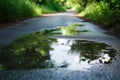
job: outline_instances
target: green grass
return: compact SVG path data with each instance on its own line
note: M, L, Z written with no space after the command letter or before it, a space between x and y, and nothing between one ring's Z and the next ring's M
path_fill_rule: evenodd
M109 19L111 14L111 11L109 9L107 4L102 2L100 3L94 2L90 4L89 3L85 10L80 14L83 16L85 16L97 22L104 23L105 25L109 23ZM106 19L107 19L107 20L106 21Z
M53 13L57 11L51 9L50 8L43 5L41 5L40 8L41 8L41 12L44 14Z
M1 0L0 3L0 23L3 22L13 21L16 20L23 19L31 17L39 16L44 13L50 13L64 11L66 10L58 3L52 3L45 5L47 4L41 4L43 5L39 4L35 4L37 3L30 1L32 0L11 0L13 1L9 0Z
M110 9L108 3L104 2L100 1L102 2L97 3L99 2L94 2L87 5L84 11L81 12L80 15L92 20L99 23L104 24L104 25L109 27L112 28L120 29L120 22L119 24L120 20L120 16L119 13L120 15L120 10L114 9L115 10Z
M13 20L26 18L30 17L37 16L41 15L41 10L38 5L37 5L34 3L27 0L11 0L13 1L9 0L1 0L0 5L0 22L7 21L12 21Z

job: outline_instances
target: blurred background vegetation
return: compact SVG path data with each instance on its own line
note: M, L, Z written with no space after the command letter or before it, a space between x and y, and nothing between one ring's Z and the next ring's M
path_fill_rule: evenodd
M83 16L89 19L102 24L106 26L107 26L107 28L113 29L120 30L120 0L1 0L0 3L0 22L13 21L13 20L22 19L26 19L24 18L39 16L44 13L49 13L65 11L65 9L71 9L76 11L80 13L80 16Z

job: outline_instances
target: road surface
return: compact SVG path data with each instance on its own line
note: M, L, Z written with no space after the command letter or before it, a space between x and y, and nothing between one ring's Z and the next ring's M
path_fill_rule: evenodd
M52 68L46 69L41 69L23 70L16 70L4 71L0 71L0 80L120 80L120 54L119 56L120 50L120 40L116 37L111 35L105 34L108 32L102 29L97 25L91 24L93 23L86 22L82 19L79 18L75 16L76 14L75 12L71 11L67 11L67 12L52 14L44 15L41 17L25 20L22 22L18 23L13 26L3 29L0 30L0 46L9 44L10 43L16 39L23 36L34 32L41 31L47 29L55 28L61 26L67 26L74 23L81 24L83 24L83 29L88 30L90 31L78 36L53 36L56 37L67 39L72 39L85 40L98 42L103 43L110 45L115 49L117 50L117 54L118 54L113 61L113 63L109 65L97 65L90 68L89 70L85 71L61 69Z

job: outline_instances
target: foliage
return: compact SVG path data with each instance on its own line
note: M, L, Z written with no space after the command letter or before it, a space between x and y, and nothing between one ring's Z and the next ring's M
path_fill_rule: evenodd
M120 17L119 19L120 15L120 1L116 0L109 0L111 1L105 0L98 0L88 3L86 7L84 8L86 9L81 12L81 16L84 16L96 22L97 22L101 23L111 28L120 29L120 25L119 27L120 23L119 24L120 20Z
M41 10L38 5L37 5L32 2L27 1L29 0L11 0L13 1L9 0L2 0L0 3L0 22L7 21L9 21L17 19L21 19L29 17L41 15Z
M35 2L36 4L43 5L49 9L56 11L59 11L57 12L61 11L65 11L65 9L62 4L60 0L29 0Z
M67 8L71 8L72 10L81 11L82 8L84 8L80 5L79 0L65 0L64 5L66 5ZM81 7L81 8L80 9L80 7Z
M85 16L85 17L90 19L96 22L98 22L104 24L104 25L109 27L111 28L120 29L120 22L119 24L120 20L120 0L63 0L64 6L65 4L67 8L70 8L77 11L77 12L81 13L81 16Z
M56 12L56 11L50 8L43 5L40 5L41 11L42 14L46 14Z
M1 0L0 3L0 22L16 20L17 19L22 19L30 17L37 16L41 15L43 13L47 13L58 12L65 11L65 8L69 8L73 10L75 10L80 13L81 13L81 15L86 17L92 20L103 24L112 28L116 27L114 28L120 29L120 11L120 0L11 0Z
M64 7L59 0L42 0L38 3L41 5L43 4L51 9L59 12L64 11L65 11L65 8Z
M100 23L108 24L109 21L108 21L110 17L111 13L111 11L109 9L107 4L103 2L97 3L98 2L94 2L89 4L88 5L85 10L80 14L84 16L85 16L97 22L102 22ZM106 21L106 19L107 19L107 20Z
M62 6L59 1L55 0L11 0L13 1L9 0L1 0L0 3L0 22L9 21L17 20L18 19L22 19L30 17L39 16L43 13L50 13L58 11L65 11L65 10Z

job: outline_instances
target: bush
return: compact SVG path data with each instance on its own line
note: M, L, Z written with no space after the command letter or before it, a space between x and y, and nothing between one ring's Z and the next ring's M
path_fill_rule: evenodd
M44 14L56 12L57 11L53 10L50 8L43 5L41 5L40 8L41 8L41 12Z
M74 9L72 9L78 12L78 13L82 12L85 8L82 6L80 5L78 6Z
M46 4L46 5L48 8L56 11L59 12L65 11L65 9L58 1L54 1L54 2Z
M39 6L34 3L29 1L30 0L11 0L13 1L9 0L1 0L0 3L0 22L6 21L10 21L18 19L28 18L29 17L41 15L41 11L39 7Z
M86 8L81 14L82 16L86 16L86 17L95 21L98 22L106 24L108 24L109 21L107 21L110 20L111 11L109 9L107 4L103 2L97 3L99 2L94 2L89 4L88 4ZM106 19L107 19L107 20L106 20Z
M84 16L88 18L89 19L93 20L93 21L101 23L105 25L106 26L110 27L111 28L120 29L120 25L119 27L120 23L119 24L120 20L120 12L119 8L110 9L112 8L110 8L110 4L106 2L101 1L99 2L94 2L90 3L86 6L85 10L80 13L81 16Z
M46 0L41 0L45 3L40 4L40 1L38 0L11 0L13 1L9 0L1 0L0 3L0 22L13 21L13 20L22 19L30 17L38 16L42 14L43 13L51 13L56 12L65 11L65 7L64 9L61 4L56 0L53 1L51 0L52 1L51 3L49 2L50 0L44 1Z

